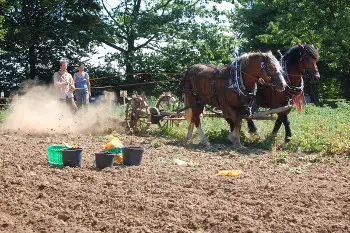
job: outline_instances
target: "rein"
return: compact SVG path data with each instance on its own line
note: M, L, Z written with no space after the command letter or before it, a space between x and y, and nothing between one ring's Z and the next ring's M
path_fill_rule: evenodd
M236 84L237 84L236 88L238 89L238 93L243 95L246 96L251 96L256 94L257 87L254 88L253 92L247 92L245 87L243 83L242 74L255 79L262 85L273 87L277 85L274 82L275 77L280 75L279 71L273 76L272 77L266 69L265 61L261 61L261 67L260 76L256 77L246 72L242 71L240 67L238 69L238 61L236 60L235 59L234 66L231 62L230 77L231 77L230 81L234 79ZM262 77L263 73L264 74L273 82L270 83L266 82ZM241 84L242 88L240 87L238 79L238 71L240 71L241 75L240 74ZM235 72L235 80L233 77L233 69ZM232 84L229 85L232 86Z
M299 92L303 91L304 87L304 82L302 76L304 75L299 75L289 74L288 71L286 61L284 59L285 56L281 56L280 62L283 70L285 74L285 76L284 76L287 86L288 91L293 92L299 93ZM291 80L290 80L289 76L294 76L301 77L301 82L300 86L296 86L291 84ZM302 59L300 59L299 64L302 62ZM277 51L282 55L279 50Z

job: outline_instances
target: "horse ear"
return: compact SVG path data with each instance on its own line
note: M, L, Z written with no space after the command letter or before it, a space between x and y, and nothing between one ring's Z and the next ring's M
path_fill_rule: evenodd
M304 48L304 46L302 44L298 43L298 45L299 49L303 50Z

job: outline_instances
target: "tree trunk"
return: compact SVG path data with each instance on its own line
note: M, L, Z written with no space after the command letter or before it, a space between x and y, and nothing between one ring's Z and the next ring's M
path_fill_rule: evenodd
M134 44L135 44L135 40L132 31L128 39L128 48L125 55L125 59L126 71L127 74L134 73L133 64L134 49L135 49ZM134 78L134 75L128 75L126 76L127 80L127 83L129 83L133 82Z
M32 45L29 48L29 55L28 53L29 61L28 60L29 68L29 75L30 79L34 79L37 75L36 65L37 61L37 58L35 52L35 47L36 46Z

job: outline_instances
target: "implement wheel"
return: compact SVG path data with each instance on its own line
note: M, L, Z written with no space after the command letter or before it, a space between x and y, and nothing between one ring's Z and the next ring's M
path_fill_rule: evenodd
M166 128L170 126L174 126L179 127L181 119L182 121L183 119L183 114L177 114L177 110L181 108L182 106L180 102L174 97L170 95L172 94L165 94L158 99L156 106L162 116L164 116L163 120L159 120L158 124L160 128Z
M150 109L148 105L141 96L135 96L131 98L126 107L125 115L125 119L127 126L131 133L133 133L137 134L146 132L150 129L151 119Z

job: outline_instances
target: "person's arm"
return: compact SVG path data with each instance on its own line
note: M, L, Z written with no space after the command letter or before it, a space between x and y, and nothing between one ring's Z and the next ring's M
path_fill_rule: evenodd
M70 89L71 91L75 91L75 82L72 76L69 74L70 76L70 84L69 82Z
M68 82L67 84L67 81L59 81L59 73L55 73L53 77L54 81L54 86L57 87L63 87L67 86Z

